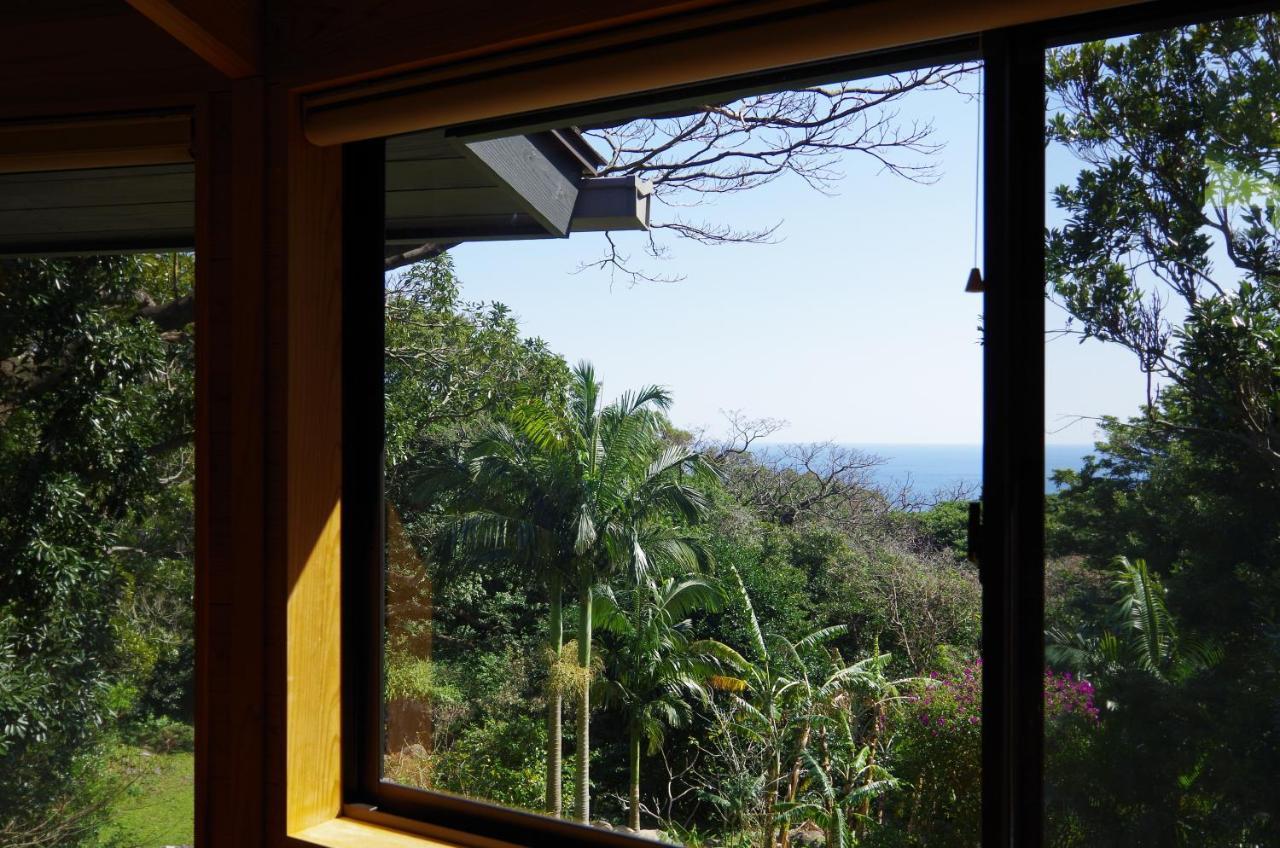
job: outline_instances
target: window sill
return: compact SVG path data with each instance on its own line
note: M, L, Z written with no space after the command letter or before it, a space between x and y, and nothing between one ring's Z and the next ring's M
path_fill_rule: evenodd
M364 822L351 818L339 817L290 835L293 845L317 846L315 848L456 848L456 844L431 837L406 832Z
M313 848L520 848L512 843L450 829L378 811L363 805L351 805L338 817L290 834L290 843L295 846L309 846Z

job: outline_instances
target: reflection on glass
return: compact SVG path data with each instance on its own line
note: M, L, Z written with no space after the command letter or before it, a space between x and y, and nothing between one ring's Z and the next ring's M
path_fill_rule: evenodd
M491 216L513 193L483 190L458 170L493 153L489 142L421 135L388 141L388 240L408 264L386 276L386 580L384 775L386 780L692 845L976 844L980 801L980 589L965 553L966 500L976 494L980 467L980 351L974 328L978 302L962 291L974 230L942 225L972 215L976 69L950 67L757 97L719 108L502 141L551 159L572 142L584 192L626 191L625 205L651 198L650 232L590 234L645 219L578 214L567 242L494 229L542 226L520 211ZM845 170L878 197L823 198ZM955 180L943 180L939 150L944 137L958 149ZM795 244L768 243L775 215L794 223ZM909 250L917 226L936 228L938 251ZM680 209L716 199L708 221L683 224ZM869 277L895 280L879 292Z
M1047 655L1056 683L1047 690L1047 840L1051 845L1252 846L1280 844L1280 642L1276 616L1280 595L1276 540L1280 537L1280 315L1276 116L1279 106L1277 18L1265 14L1063 48L1047 55L1050 104L1048 278L1050 439L1081 435L1096 442L1089 457L1060 471L1047 518Z

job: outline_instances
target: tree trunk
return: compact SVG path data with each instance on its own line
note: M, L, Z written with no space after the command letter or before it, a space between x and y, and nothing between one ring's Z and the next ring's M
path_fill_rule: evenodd
M547 732L545 810L549 814L559 818L562 807L562 693L557 689L547 691ZM548 582L550 595L549 642L552 662L558 661L563 644L562 593L562 578L557 575L551 577Z
M867 774L867 786L873 781L873 774L876 763L876 747L878 740L878 729L883 718L883 703L881 702L876 705L868 741L866 743L869 752ZM869 819L871 810L871 797L869 793L862 801L859 820L856 826L855 832L858 839L862 838L866 831L866 824Z
M633 727L630 734L630 759L629 768L630 784L628 820L629 827L634 831L640 831L640 772L641 742L639 730Z
M798 789L802 765L803 752L806 751L809 743L811 728L810 722L805 721L798 745L799 751L792 765L785 800L789 803L794 802ZM790 829L784 828L780 837L781 848L789 848L790 842Z
M766 787L762 848L775 848L775 839L776 829L774 809L776 805L778 786L781 768L781 757L780 752L775 750L770 761Z
M590 822L589 727L590 703L590 675L592 624L592 586L586 582L580 592L580 602L578 636L579 664L583 671L584 679L581 686L577 719L576 758L576 793L575 818L584 824Z

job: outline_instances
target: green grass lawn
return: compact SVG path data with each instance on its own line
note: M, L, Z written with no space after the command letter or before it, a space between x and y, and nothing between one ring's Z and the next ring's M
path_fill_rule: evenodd
M158 848L169 845L191 845L193 841L193 813L194 795L193 778L194 758L191 752L153 754L140 748L126 747L117 766L124 777L134 780L113 806L109 822L100 834L100 845L124 848Z

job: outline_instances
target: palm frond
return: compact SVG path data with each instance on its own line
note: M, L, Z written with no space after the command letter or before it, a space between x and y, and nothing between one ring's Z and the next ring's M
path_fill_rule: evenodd
M696 612L718 612L723 608L724 594L718 585L700 577L691 577L678 581L668 580L662 589L661 607L674 620L683 619Z
M606 586L599 586L593 591L592 610L592 628L624 636L634 633L634 629L630 620L612 590Z

